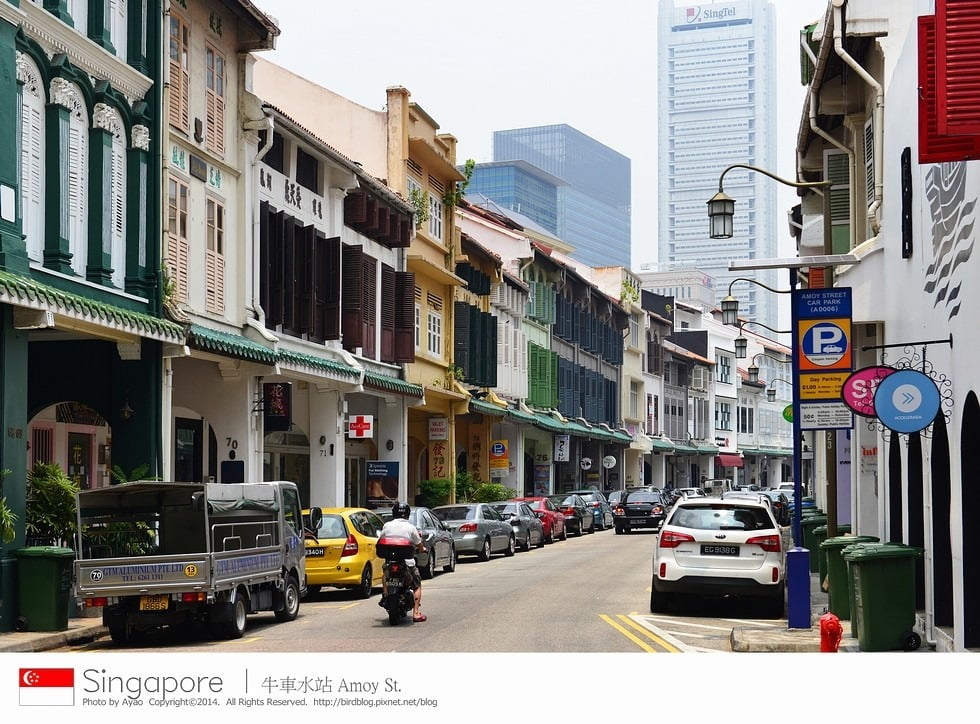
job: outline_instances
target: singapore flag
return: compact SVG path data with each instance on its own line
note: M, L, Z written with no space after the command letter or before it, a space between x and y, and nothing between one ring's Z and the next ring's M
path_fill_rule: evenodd
M20 668L19 673L19 702L21 706L72 706L74 702L74 670L70 668L39 668L29 669Z

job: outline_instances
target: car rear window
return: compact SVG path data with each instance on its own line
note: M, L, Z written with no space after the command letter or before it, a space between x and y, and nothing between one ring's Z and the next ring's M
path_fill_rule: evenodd
M623 499L623 502L630 503L661 503L662 501L660 494L650 491L633 491L627 493Z
M347 533L346 528L343 521L340 516L332 515L324 515L317 531L317 537L322 539L335 538L347 538Z
M704 506L683 506L676 509L667 525L704 530L743 530L750 531L770 529L774 527L767 509L762 508L734 505L715 504Z
M499 504L491 506L501 514L516 514L520 513L520 512L516 504Z
M467 506L454 506L452 507L440 508L433 511L442 521L451 520L472 520L475 516L475 508Z

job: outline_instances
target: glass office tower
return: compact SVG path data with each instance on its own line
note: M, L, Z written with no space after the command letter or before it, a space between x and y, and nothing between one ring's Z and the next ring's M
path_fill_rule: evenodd
M776 271L728 272L729 261L777 257L777 182L758 173L736 168L725 176L724 191L736 201L735 232L732 239L709 239L706 201L717 192L721 173L731 164L749 164L776 173L776 117L775 16L769 0L737 0L730 2L683 3L678 0L660 0L658 47L659 98L658 103L658 260L660 269L698 268L714 277L719 304L735 277L750 277L777 289L788 285ZM752 283L735 283L731 292L740 302L739 315L778 328L778 296Z
M631 172L630 159L567 125L556 125L497 131L493 134L493 163L476 165L467 193L483 194L503 206L526 215L573 247L572 257L592 267L631 266Z

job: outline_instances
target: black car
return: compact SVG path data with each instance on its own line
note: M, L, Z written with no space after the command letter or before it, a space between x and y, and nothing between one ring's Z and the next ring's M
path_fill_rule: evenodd
M592 508L594 516L596 530L605 530L613 526L613 522L612 507L603 494L596 490L575 490L570 493L580 495L588 506Z
M789 499L782 491L776 490L764 490L759 493L768 497L772 502L772 511L777 522L781 526L786 526L790 524L790 517Z
M592 509L580 495L571 493L564 493L548 496L557 509L564 514L567 534L580 536L584 533L595 533L595 519Z
M626 493L617 505L613 509L614 523L616 534L626 533L635 528L650 528L659 529L663 523L669 507L661 492L657 490L631 490Z

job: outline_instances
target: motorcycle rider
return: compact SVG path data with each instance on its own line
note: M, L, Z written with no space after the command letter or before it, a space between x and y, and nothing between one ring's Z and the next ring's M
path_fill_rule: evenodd
M421 535L416 526L409 522L411 509L407 503L396 502L392 508L392 518L384 524L381 533L381 537L390 536L404 538L410 540L417 552L424 552L424 546ZM413 622L425 622L428 618L420 612L421 592L421 577L414 558L408 558L404 562L412 578L414 598L413 607ZM386 587L383 585L383 594L379 605L384 606L387 593Z

